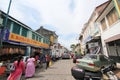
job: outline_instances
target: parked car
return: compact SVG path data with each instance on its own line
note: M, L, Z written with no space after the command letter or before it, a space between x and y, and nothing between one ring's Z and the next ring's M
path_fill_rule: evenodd
M109 65L112 65L114 69L116 66L116 62L113 60L109 58L104 55L100 54L87 54L81 59L77 59L76 64L77 66L81 68L86 70L95 72L99 71L103 68Z
M73 57L73 64L74 62L75 64L77 59L81 59L83 56L80 54L75 54Z
M70 54L67 53L65 54L66 53L62 54L62 59L70 59L71 58Z

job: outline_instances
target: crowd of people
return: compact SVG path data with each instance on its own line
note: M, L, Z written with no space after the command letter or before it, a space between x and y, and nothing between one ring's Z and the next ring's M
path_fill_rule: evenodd
M50 55L48 54L44 54L42 55L38 55L30 56L27 60L26 64L24 63L22 59L22 55L21 55L16 59L18 60L15 60L13 64L14 64L15 68L16 69L12 72L10 74L7 79L8 80L20 80L23 73L24 75L25 73L24 77L25 75L25 78L29 78L34 76L37 62L39 62L39 64L42 64L47 66L45 68L47 69L49 66L50 59Z

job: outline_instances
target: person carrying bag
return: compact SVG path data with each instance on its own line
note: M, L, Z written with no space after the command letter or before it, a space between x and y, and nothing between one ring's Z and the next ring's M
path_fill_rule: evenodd
M14 64L15 68L13 72L11 69L11 72L7 79L8 80L20 80L21 78L22 73L25 71L25 65L23 61L22 60L22 56L20 56L16 59L19 59L15 61Z

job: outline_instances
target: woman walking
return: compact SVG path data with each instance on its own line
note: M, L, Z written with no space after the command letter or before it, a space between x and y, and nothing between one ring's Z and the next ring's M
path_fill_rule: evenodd
M35 72L35 58L34 58L31 56L27 61L26 70L25 72L25 76L26 78L33 77L33 76Z
M20 80L21 76L25 69L25 66L23 61L22 60L22 56L19 56L17 61L14 62L15 70L14 72L11 72L7 79L8 80Z

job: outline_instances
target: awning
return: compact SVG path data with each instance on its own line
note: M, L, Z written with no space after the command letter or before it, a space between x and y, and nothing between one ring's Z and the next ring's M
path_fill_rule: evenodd
M120 39L120 34L118 34L116 35L111 37L103 41L108 42L109 42Z
M8 41L3 41L5 42L16 45L28 46L28 44L23 43L14 41L6 40Z
M92 38L92 36L88 36L85 40L84 42L86 43L90 41Z

